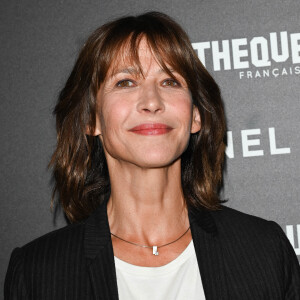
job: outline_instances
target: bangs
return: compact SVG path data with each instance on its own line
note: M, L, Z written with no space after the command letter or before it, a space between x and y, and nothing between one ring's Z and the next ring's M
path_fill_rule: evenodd
M190 68L190 54L189 47L184 43L180 42L174 32L168 29L166 30L149 26L145 28L135 28L135 30L124 32L124 29L116 33L116 32L109 34L103 43L103 47L101 51L102 54L98 62L97 90L108 76L113 76L123 64L134 67L143 78L144 76L143 69L139 57L139 47L142 40L144 38L154 58L158 64L171 78L176 79L172 71L178 72L186 81L189 86L188 78L192 71ZM114 40L109 37L114 35Z

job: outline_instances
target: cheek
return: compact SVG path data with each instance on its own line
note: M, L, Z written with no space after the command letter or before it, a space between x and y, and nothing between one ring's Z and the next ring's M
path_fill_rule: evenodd
M103 98L103 104L99 111L101 128L108 134L117 131L121 126L123 124L130 112L130 108L127 102L126 101L122 101L119 97L111 98L107 99Z
M180 121L185 128L189 129L190 125L191 127L192 119L192 101L190 97L184 97L173 103L172 107L174 111L178 117Z

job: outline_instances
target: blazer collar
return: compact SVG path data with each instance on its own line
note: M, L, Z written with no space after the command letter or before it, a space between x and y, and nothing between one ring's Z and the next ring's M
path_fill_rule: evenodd
M86 258L90 260L94 259L100 250L107 246L108 243L111 243L111 238L109 225L108 221L107 210L107 203L109 196L107 196L104 200L91 216L86 220L85 225L84 249Z
M215 237L218 233L217 227L213 218L211 214L207 209L203 208L195 209L197 208L189 208L188 210L190 226L193 227L197 226L198 227L208 234L210 234Z
M84 251L93 295L93 299L98 300L118 300L118 290L113 250L107 213L107 207L108 195L102 203L90 217L86 220L85 224L84 247Z
M226 274L226 268L223 255L224 252L222 238L218 232L216 223L211 212L205 209L195 211L193 210L188 211L191 224L191 230L196 254L202 282L205 294L206 300L230 300Z
M84 249L95 299L118 299L118 294L116 274L113 251L107 213L107 203L109 195L89 218L85 221L85 226ZM198 263L206 299L206 300L219 299L223 300L228 299L225 269L221 245L216 224L214 219L209 211L203 208L198 210L189 208L188 212L192 235ZM100 286L99 282L103 283Z

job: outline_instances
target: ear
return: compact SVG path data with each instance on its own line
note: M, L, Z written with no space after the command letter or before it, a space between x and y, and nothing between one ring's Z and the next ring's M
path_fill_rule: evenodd
M86 129L86 134L89 135L96 136L101 135L101 133L100 122L98 117L96 114L96 121L95 128L94 132L91 132L91 129L87 124Z
M201 121L200 114L198 109L194 104L193 106L193 114L192 118L191 133L198 133L196 132L200 131L201 127Z

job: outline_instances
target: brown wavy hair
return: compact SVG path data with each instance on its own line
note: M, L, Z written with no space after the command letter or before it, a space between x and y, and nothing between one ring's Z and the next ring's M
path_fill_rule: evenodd
M126 49L129 53L132 63L138 67L142 73L142 68L139 61L138 48L141 38L145 37L159 64L174 79L174 75L169 71L166 62L186 80L193 99L193 104L198 108L201 118L201 130L195 134L191 134L188 146L181 158L181 175L183 192L187 205L196 208L205 207L212 210L218 209L221 202L218 195L218 189L222 180L222 168L225 146L224 140L226 127L223 106L218 86L198 58L185 31L172 19L163 13L155 12L149 12L141 15L124 17L105 24L93 32L84 45L80 53L73 69L64 87L60 93L54 112L56 118L57 140L57 146L49 164L52 168L55 181L52 200L52 205L56 196L70 222L78 222L89 216L110 192L110 182L107 164L102 144L98 136L86 135L87 127L92 134L95 130L96 102L96 95L100 86L104 81L110 69Z

